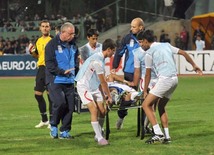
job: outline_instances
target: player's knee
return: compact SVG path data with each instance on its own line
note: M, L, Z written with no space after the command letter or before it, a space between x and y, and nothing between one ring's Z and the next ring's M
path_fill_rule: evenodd
M145 110L145 104L140 105L142 106L143 110Z
M43 92L37 91L36 90L34 94L39 96L43 95Z
M101 117L105 117L106 111L105 109L101 109L100 111L100 115Z

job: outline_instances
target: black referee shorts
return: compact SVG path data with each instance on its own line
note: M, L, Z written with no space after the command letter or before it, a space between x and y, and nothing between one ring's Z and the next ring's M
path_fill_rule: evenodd
M45 79L46 78L45 75L45 66L39 66L35 81L35 85L34 89L35 91L44 92L46 90L47 90Z

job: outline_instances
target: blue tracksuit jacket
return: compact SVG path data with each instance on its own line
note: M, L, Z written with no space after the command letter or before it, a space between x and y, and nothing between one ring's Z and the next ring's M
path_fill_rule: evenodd
M120 62L121 58L125 52L125 57L123 71L126 73L134 73L134 59L133 50L139 47L140 47L140 46L135 36L131 33L128 34L122 39L121 46L118 48L117 49L114 56L113 64L113 68L117 69Z
M56 36L46 45L45 50L45 55L46 75L46 83L55 83L70 84L75 82L74 79L79 67L78 54L78 48L75 43L71 41L71 42L68 43L60 41L59 34ZM69 70L67 69L73 69L69 75L66 75L64 74L65 70Z

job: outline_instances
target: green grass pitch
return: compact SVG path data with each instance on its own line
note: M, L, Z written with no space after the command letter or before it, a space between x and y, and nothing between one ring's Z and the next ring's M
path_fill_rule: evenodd
M39 113L33 90L34 84L34 78L0 78L0 155L10 154L19 155L19 154L34 155L57 155L61 154L86 155L90 154L97 155L128 155L132 154L155 155L214 155L214 122L214 76L189 77L179 77L179 84L171 99L167 107L169 118L169 126L172 143L168 145L160 144L151 145L145 144L145 140L150 137L147 137L143 140L136 136L136 121L137 109L130 109L128 115L125 120L123 128L120 130L116 130L115 125L117 117L116 111L109 112L111 133L109 141L110 145L102 147L97 145L93 138L94 136L90 122L90 117L88 111L80 114L74 113L73 120L73 124L71 133L76 139L70 140L50 139L48 128L36 129L34 127L40 120Z

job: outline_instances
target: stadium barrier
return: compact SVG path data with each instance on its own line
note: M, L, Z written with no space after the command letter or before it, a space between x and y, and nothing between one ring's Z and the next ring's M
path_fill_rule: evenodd
M31 57L33 56L30 55L3 55L5 56L0 56L0 76L35 76L37 68L36 63L37 60ZM202 70L204 74L214 74L214 51L208 50L204 50L206 51L187 51L191 57ZM181 56L175 55L175 59L177 67L178 73L179 74L197 74L194 72L192 72L192 69L191 65L186 62L185 58ZM107 75L111 72L110 71L112 68L113 57L111 58L107 58L105 68L106 72L106 76ZM117 70L117 74L122 75L123 75L123 71L122 71L124 60L124 56Z
M0 56L0 76L34 76L36 75L37 67L37 60L30 55L3 55L5 56Z
M187 51L187 52L198 66L202 69L204 75L205 74L214 74L214 51L212 50L206 50L202 51ZM176 62L178 74L197 74L194 72L192 72L192 66L187 62L183 56L180 56L176 55L175 58L176 58Z

